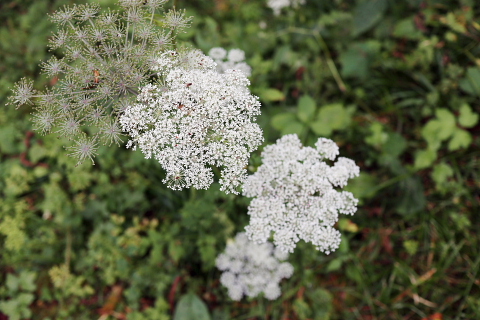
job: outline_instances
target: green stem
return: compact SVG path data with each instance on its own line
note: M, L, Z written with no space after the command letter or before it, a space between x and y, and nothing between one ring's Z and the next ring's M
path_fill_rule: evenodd
M472 275L468 284L463 295L464 298L458 310L455 320L459 319L462 314L462 309L463 311L466 302L467 296L469 298L472 287L476 280L480 265L480 255L477 255L477 258L474 264Z
M103 64L105 64L105 60L90 46L88 42L83 39L81 40L90 52L94 52L95 57ZM75 31L76 30L74 25L69 21L69 24L71 28Z
M191 189L190 187L190 200L195 200L197 197L197 189L196 189L192 187Z
M412 172L411 172L396 176L397 177L388 180L376 186L372 192L373 193L375 193L382 189L383 189L392 185L409 177L416 173L418 171L414 171Z
M327 64L337 84L337 85L342 92L346 92L347 88L341 77L335 64L333 60L329 49L326 43L318 30L309 30L301 28L293 27L289 27L286 32L296 33L313 36L316 39L324 53Z

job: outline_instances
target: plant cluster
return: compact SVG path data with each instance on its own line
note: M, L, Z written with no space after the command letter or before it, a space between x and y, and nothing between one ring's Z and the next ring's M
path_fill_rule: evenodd
M283 261L288 258L288 254L280 248L275 248L270 242L265 242L261 244L257 244L249 240L246 234L242 232L237 234L234 240L228 243L224 253L221 253L216 259L216 265L219 270L224 271L220 277L220 281L224 286L228 288L228 293L231 299L238 301L245 295L249 297L255 297L263 292L266 298L270 300L276 300L281 294L281 290L279 284L282 279L291 277L293 273L293 266L289 263Z
M221 170L210 164L215 180L206 190L190 188L178 193L163 183L168 175L157 160L146 159L142 151L100 147L101 142L111 144L89 120L83 121L75 140L95 141L95 165L77 165L79 158L58 156L66 146L77 146L60 135L61 121L54 123L50 135L40 136L41 128L33 133L29 113L42 109L42 95L54 91L66 74L39 76L38 60L48 61L52 53L45 50L53 23L44 18L47 13L65 9L71 0L34 1L16 0L0 10L0 102L3 106L15 82L29 95L36 90L32 103L21 108L0 108L0 317L27 318L34 320L120 318L129 320L172 319L262 320L285 319L480 319L480 293L476 280L480 271L479 238L475 227L479 222L479 136L480 72L476 59L480 54L478 43L480 8L475 1L360 0L308 1L296 7L286 6L276 15L266 0L175 1L175 5L188 11L173 10L172 0L154 13L152 27L172 37L170 43L158 55L171 49L183 56L197 47L206 54L213 48L225 48L228 57L229 49L240 47L251 70L249 90L261 101L261 115L255 116L267 146L285 135L296 134L304 147L314 149L320 135L336 142L342 157L353 159L362 171L344 187L333 187L338 192L351 192L358 200L358 212L354 216L339 214L335 228L341 232L341 242L334 254L324 255L311 244L300 240L287 259L296 272L278 282L282 294L275 300L266 299L265 292L253 297L243 296L241 301L232 300L220 280L222 272L216 268L216 259L249 223L249 198L220 191ZM171 35L163 11L195 17L183 31ZM262 173L261 151L270 149L262 146L250 154L247 171ZM153 68L137 91L147 84L160 88L166 83ZM84 71L92 86L99 88L107 71ZM58 60L70 64L66 47L53 50ZM125 7L114 12L126 28ZM129 27L129 39L141 44L137 31ZM115 4L116 0L101 0L103 10ZM130 107L138 103L135 94L128 92ZM111 114L105 113L119 124L121 112ZM321 161L331 168L336 162L325 158ZM93 0L75 1L77 10L84 8L81 4ZM88 27L89 23L76 20L74 26ZM23 77L34 79L33 84L17 81ZM146 1L121 2L146 6ZM152 12L145 6L147 22Z
M243 72L235 70L228 70L223 74L217 73L213 60L198 51L189 51L183 54L178 54L173 51L167 51L157 60L154 68L163 81L162 85L148 85L143 87L136 104L127 107L120 120L123 129L131 139L127 146L139 147L147 158L153 157L159 161L168 174L165 180L174 191L192 187L199 189L207 189L213 181L213 172L209 166L222 167L220 183L225 192L238 193L237 189L242 185L247 175L246 168L250 154L263 142L262 130L255 121L260 112L260 102L248 89L249 82Z
M309 147L303 147L299 138L295 134L283 136L276 144L265 147L262 153L262 164L255 173L248 178L243 189L243 195L253 198L249 206L250 223L246 228L246 233L250 239L259 243L266 242L272 232L275 246L286 252L293 252L297 242L301 239L306 242L310 242L319 250L328 254L336 250L341 242L340 233L333 226L338 220L338 214L352 214L357 210L356 206L358 202L351 192L344 191L338 192L334 187L343 187L347 184L347 180L359 176L359 169L352 160L340 156L331 168L323 161L335 159L339 152L337 145L331 140L324 138L320 138L315 145L316 149Z
M176 35L187 27L191 19L183 12L172 9L164 14L161 27L157 27L155 16L167 0L123 0L118 3L123 10L102 12L98 4L88 4L65 6L50 16L51 21L59 25L59 30L50 38L50 49L62 55L60 59L55 55L41 64L42 72L50 78L55 85L40 92L33 88L32 81L24 78L16 84L9 102L17 107L35 102L36 109L33 118L36 130L44 134L52 132L75 141L70 154L78 159L79 164L88 158L93 161L99 141L110 146L113 142L120 146L122 134L118 119L128 105L134 102L140 87L155 80L155 74L152 70L152 64L159 55L174 43ZM89 131L85 130L85 126L91 127Z
M247 77L251 76L251 68L245 61L245 54L243 50L239 49L232 49L228 51L220 47L216 47L209 50L208 55L214 60L216 64L216 68L219 73L223 73L228 70L233 69L242 71Z

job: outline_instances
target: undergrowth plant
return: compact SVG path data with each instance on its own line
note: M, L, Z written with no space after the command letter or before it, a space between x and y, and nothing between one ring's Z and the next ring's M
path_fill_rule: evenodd
M0 104L11 103L0 110L0 316L40 319L293 319L476 319L480 317L478 236L475 227L478 223L479 91L478 43L480 8L476 1L307 0L123 1L113 10L116 1L50 1L14 0L0 10ZM245 252L231 249L246 227L249 234L264 242L262 249ZM214 125L215 113L203 114L205 121L193 120L196 111L225 100L223 123ZM340 154L320 154L315 147L320 136L335 142ZM275 243L296 248L277 262L270 254ZM248 135L243 126L262 128L251 145L242 144ZM243 98L228 96L229 88L240 81ZM207 92L210 84L229 78L232 84ZM99 146L128 142L137 151ZM277 147L296 135L298 149ZM157 68L168 51L177 63ZM359 213L352 215L357 200L338 198L351 192L358 200ZM193 165L203 173L200 184L193 172L184 172ZM231 67L246 74L247 78L227 71ZM227 189L221 171L233 182ZM161 125L169 122L179 135ZM335 251L326 256L314 247L326 250ZM218 64L213 69L205 52ZM316 226L332 232L315 233ZM12 287L12 280L27 283ZM271 152L276 147L289 154ZM65 146L72 157L63 156ZM44 18L47 12L56 22Z

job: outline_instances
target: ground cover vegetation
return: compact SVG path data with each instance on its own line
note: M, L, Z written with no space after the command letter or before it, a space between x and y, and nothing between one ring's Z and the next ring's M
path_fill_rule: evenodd
M128 139L114 130L115 138L108 138L107 122L99 125L107 145L118 141L122 147L99 146L93 167L87 156L83 165L64 151L73 142L56 134L42 136L31 121L33 108L4 106L16 82L24 76L34 79L34 90L49 88L56 82L54 74L40 74L39 62L52 58L47 46L55 26L45 15L74 2L66 0L10 0L0 3L0 114L0 318L17 319L452 319L480 319L479 238L475 230L480 209L479 159L480 67L480 5L472 0L405 0L265 1L257 0L175 1L176 8L186 8L186 16L194 16L190 28L177 35L177 42L208 53L212 48L241 49L248 66L251 92L261 98L261 114L258 118L266 144L272 144L283 135L297 134L304 146L314 147L320 136L334 140L340 148L340 156L354 160L361 173L344 188L360 200L356 214L341 217L335 226L342 232L340 248L326 256L312 244L301 241L285 261L279 298L278 288L256 297L243 297L221 285L233 282L216 267L233 270L231 263L218 258L250 221L246 211L251 199L222 191L217 181L206 190L173 190L163 183L168 178L160 163L123 147ZM262 165L261 148L252 153L247 169L252 175ZM89 71L85 88L96 85L98 75ZM114 7L115 1L101 0L100 7Z

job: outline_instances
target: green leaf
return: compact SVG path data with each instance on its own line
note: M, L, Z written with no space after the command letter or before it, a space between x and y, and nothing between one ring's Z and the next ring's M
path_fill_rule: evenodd
M294 311L299 318L300 319L307 319L311 317L312 311L310 308L309 304L302 298L299 298L295 299L292 306Z
M364 282L364 277L363 273L359 270L357 266L353 264L348 264L345 271L347 277L351 280L355 281L355 282L360 284Z
M420 150L415 153L415 158L414 167L417 169L422 169L430 167L437 158L437 152L431 149L427 149L425 150Z
M228 309L226 308L218 307L220 308L215 308L212 313L212 320L230 320L230 315Z
M372 28L375 24L379 22L387 8L388 2L387 0L367 0L358 4L355 9L353 15L353 36L356 37L362 33L367 31Z
M317 120L317 121L314 122L310 124L310 127L317 135L326 137L330 136L332 132L332 128L330 126L327 122Z
M285 100L285 96L282 92L277 89L273 88L267 88L269 89L264 89L259 92L258 94L261 100L264 101L281 101Z
M314 320L329 320L331 315L333 311L333 297L331 293L327 290L322 288L318 288L308 295L314 302L312 306L314 313Z
M414 240L407 240L403 242L403 245L405 249L410 255L415 255L418 250L419 245L418 241Z
M177 262L182 258L185 253L185 247L181 244L183 243L173 242L173 241L169 243L169 245L168 250L169 254L174 261Z
M459 81L459 87L466 92L472 95L480 95L480 68L478 67L469 67L467 70L466 75L464 78Z
M429 150L438 150L440 147L442 140L440 137L440 133L442 130L441 122L436 119L433 119L426 123L421 130L421 134L423 138L427 141L428 145Z
M460 112L458 120L459 124L463 127L467 128L471 128L475 126L478 122L479 118L479 114L472 112L471 106L466 103L463 103L460 107Z
M291 123L296 121L296 115L292 113L281 113L272 117L271 122L272 127L279 131L281 131Z
M331 272L339 270L343 264L343 260L345 259L337 258L333 260L327 265L326 272Z
M334 104L326 105L321 108L317 117L317 120L321 121L329 126L332 130L337 130L347 128L351 121L351 114L343 105L339 103Z
M6 285L9 290L11 294L17 291L20 283L19 278L10 273L7 274Z
M420 30L415 26L414 18L413 16L402 20L396 24L393 32L393 36L398 37L414 40L419 39L423 36Z
M432 178L436 184L440 185L446 182L448 178L450 178L454 173L452 167L447 164L443 162L439 163L439 164L435 165L431 174Z
M397 157L401 155L405 150L407 147L407 142L405 138L401 135L398 133L394 132L392 133L388 133L388 138L384 145L383 144L382 149L383 153L387 154L393 157Z
M445 23L454 31L461 33L465 33L467 32L465 24L462 24L462 23L458 21L463 18L461 17L460 17L453 12L448 12L446 16Z
M193 320L191 319L200 320L210 320L211 318L206 305L198 296L192 293L189 293L182 296L179 301L176 308L173 320Z
M316 109L316 105L315 101L312 97L308 95L304 95L299 99L298 106L298 110L297 114L299 119L305 123L311 122L313 120L315 113Z
M12 300L4 301L0 301L0 311L9 317L9 320L20 320L21 318L21 312L23 308L21 307L19 302L15 299L10 299Z
M376 177L370 174L363 172L361 172L359 176L349 180L348 185L343 189L352 193L356 198L363 199L367 199L373 197L376 193L375 188L378 184Z
M359 228L357 224L351 221L351 219L347 218L339 218L338 223L338 229L341 231L346 231L350 232L355 233L359 231Z
M301 123L297 121L295 121L286 125L281 132L283 136L284 135L289 134L293 134L295 133L299 135L303 135L302 134L305 129L305 126Z
M27 306L31 304L31 303L34 299L35 298L33 294L29 293L21 293L17 296L16 300L20 302L19 303L25 306Z
M369 76L369 71L371 63L379 51L381 46L379 42L374 40L369 41L353 43L346 51L341 53L339 57L340 62L342 65L341 73L343 77L351 77L355 78L364 79Z
M436 115L440 124L441 129L438 133L439 137L441 140L445 140L451 136L454 131L456 127L456 122L455 117L449 110L442 108L436 110Z
M403 180L399 183L398 190L399 197L398 200L397 210L400 214L407 215L416 213L424 209L426 202L423 185L419 177L413 176Z
M470 227L471 225L471 221L470 221L468 216L467 215L456 212L451 212L449 215L452 220L454 223L455 227L459 230L464 230Z
M468 148L469 146L472 142L472 137L470 133L465 130L457 128L454 132L452 137L450 141L449 140L448 148L450 151L454 151L459 149L462 148Z
M436 110L436 119L431 120L422 128L421 133L423 137L427 142L430 150L436 150L440 147L441 141L445 140L451 137L456 129L456 123L455 116L447 109L442 108Z
M378 122L374 122L369 126L370 135L366 137L364 139L366 143L373 146L378 147L382 146L388 139L388 134L383 131L384 128L383 128L382 124Z
M20 273L19 279L19 283L22 290L29 291L34 291L36 288L35 281L36 277L36 273L34 272L25 271Z

